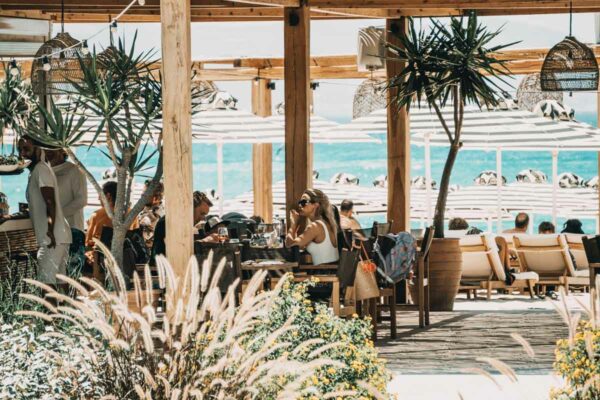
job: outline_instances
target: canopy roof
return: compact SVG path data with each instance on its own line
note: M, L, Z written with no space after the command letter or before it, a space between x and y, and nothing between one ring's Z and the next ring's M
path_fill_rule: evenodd
M260 0L190 0L190 19L195 22L220 21L258 21L281 20L283 16L283 7L298 7L304 5L311 7L311 18L316 19L389 18L397 18L403 16L434 16L465 15L471 10L477 10L480 15L503 15L565 13L569 12L569 3L562 0L426 0ZM121 12L130 0L65 0L65 20L69 22L105 22ZM1 10L5 15L44 18L60 20L61 0L3 0ZM160 22L160 0L146 0L144 6L136 4L121 18L121 22ZM572 12L591 12L600 11L600 6L596 0L572 0Z
M600 130L586 124L574 121L553 121L528 111L516 109L487 111L474 107L466 107L461 138L463 148L488 150L495 149L526 150L569 150L596 151L600 150ZM426 145L427 139L432 146L449 146L448 138L434 111L427 108L412 107L410 111L411 142L418 145ZM342 131L348 133L385 133L387 129L387 113L385 109L379 109L366 116L358 118L349 123L332 129L332 132ZM445 107L442 112L451 131L454 126L453 110Z
M285 143L284 117L259 117L252 113L242 110L229 108L225 109L202 111L194 115L192 119L194 142L215 143ZM312 143L381 142L362 132L331 131L332 127L337 127L337 123L318 116L311 116L311 132L310 139Z

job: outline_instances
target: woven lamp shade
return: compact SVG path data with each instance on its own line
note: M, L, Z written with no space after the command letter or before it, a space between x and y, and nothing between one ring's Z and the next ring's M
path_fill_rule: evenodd
M598 87L599 75L598 65L594 53L590 48L571 36L567 36L564 40L555 45L549 52L544 61L541 72L540 82L542 91L580 91L597 90Z
M367 79L360 84L355 93L353 103L353 118L356 118L367 115L376 110L386 107L387 103L385 88L385 80Z
M563 103L563 92L544 92L541 90L540 79L540 73L533 73L525 76L519 84L516 95L519 108L529 111L533 111L537 104L545 100L554 100L560 103Z
M36 58L32 64L32 70L31 74L32 88L37 95L61 95L73 91L73 87L70 81L76 81L81 79L82 74L79 62L78 56L85 58L82 43L65 32L57 34L54 38L46 42L40 47L35 56ZM44 71L43 67L44 63L43 56L47 56L51 66L50 71ZM62 49L67 49L58 54L57 52Z

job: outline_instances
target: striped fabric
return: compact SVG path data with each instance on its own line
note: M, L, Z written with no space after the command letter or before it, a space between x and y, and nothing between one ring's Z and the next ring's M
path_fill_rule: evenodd
M542 150L569 150L596 151L600 150L600 130L586 124L573 121L554 121L523 110L503 110L491 111L481 110L475 107L466 107L461 138L464 148L479 149ZM430 145L435 146L448 146L448 139L435 113L428 108L420 108L413 107L410 111L410 126L412 144L425 145L427 135L430 135ZM379 109L366 116L358 118L349 123L332 129L333 132L342 131L346 133L385 133L387 129L387 109ZM454 127L453 109L444 107L442 113L450 129Z
M496 220L499 195L497 186L470 186L448 193L446 218L461 217L470 220ZM533 214L549 216L552 212L552 184L535 184L515 183L501 187L502 219L512 219L511 213L523 211ZM329 197L332 203L338 205L345 199L352 199L359 214L379 214L387 212L387 188L329 184L322 181L314 181L314 187L323 190ZM592 218L598 216L598 191L588 188L557 189L557 212L559 217L580 218ZM251 215L253 211L253 193L250 191L224 203L225 212L236 211ZM411 193L411 218L422 219L427 217L426 200L426 190L412 188ZM285 181L280 181L273 186L273 194L274 214L285 215ZM432 190L432 206L434 206L438 190Z

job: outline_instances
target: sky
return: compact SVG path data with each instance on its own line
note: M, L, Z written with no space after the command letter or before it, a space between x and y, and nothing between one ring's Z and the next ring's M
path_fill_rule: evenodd
M192 60L223 58L261 57L283 57L283 26L281 22L248 22L240 23L211 22L192 24ZM491 29L504 27L498 43L522 41L511 48L526 48L549 47L563 39L568 34L569 24L568 14L551 15L486 17L479 19ZM384 26L384 20L342 20L338 21L312 21L311 26L311 55L356 54L358 29L368 26ZM323 80L316 91L314 98L315 114L340 121L350 120L352 112L352 102L359 80ZM160 27L159 23L137 24L121 23L119 27L119 34L131 39L137 29L139 48L148 49L155 48L160 58ZM88 41L90 46L95 45L99 48L107 47L109 41L108 24L66 24L66 30L74 37L80 40L88 38L104 30ZM597 43L594 25L595 14L573 14L573 34L584 43ZM216 82L220 89L228 91L239 99L239 108L250 109L250 82ZM580 112L595 112L597 98L596 93L578 93L571 97L565 96L565 102ZM283 100L283 82L278 82L272 98L274 106ZM517 76L512 82L516 90L519 80ZM424 18L421 22L425 27L429 21Z

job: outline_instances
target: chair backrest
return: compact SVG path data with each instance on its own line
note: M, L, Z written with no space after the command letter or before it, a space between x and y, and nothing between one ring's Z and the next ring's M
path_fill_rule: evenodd
M467 236L468 229L464 230L447 230L444 232L444 236L447 238L459 238L459 239L464 237Z
M387 235L391 230L392 221L391 221L384 223L379 222L375 221L373 224L373 226L371 234L372 237Z
M503 281L507 278L499 255L499 251L495 241L491 236L483 234L481 235L468 235L461 239L459 243L462 254L462 279L469 280L499 280Z
M523 269L538 273L540 277L575 276L575 269L571 257L568 250L568 244L563 234L546 234L542 235L514 235L514 244L519 257L519 261Z
M423 236L421 244L421 255L425 261L428 259L435 232L435 228L432 226L430 226L425 229Z
M583 243L583 239L586 235L578 234L565 234L565 236L569 249L575 260L575 266L578 270L582 269L585 270L589 268L589 264Z
M195 254L200 266L208 257L212 250L213 256L211 268L211 274L213 274L218 266L220 261L224 258L226 259L226 265L219 279L218 285L221 292L225 293L233 282L238 278L242 279L241 258L241 244L225 244L211 243L195 242Z
M588 265L595 263L600 263L600 235L594 237L584 236L582 239L586 255L588 261Z

